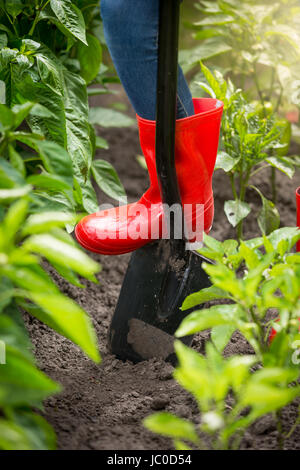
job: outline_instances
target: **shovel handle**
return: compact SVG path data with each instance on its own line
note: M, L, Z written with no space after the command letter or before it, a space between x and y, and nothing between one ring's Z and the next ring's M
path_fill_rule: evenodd
M180 0L160 0L159 34L158 41L158 63L157 86L156 129L156 165L162 200L166 205L171 206L176 203L181 204L181 200L178 185L175 166L175 134L177 102L178 49L180 5ZM170 238L173 239L174 227L174 221L170 220Z

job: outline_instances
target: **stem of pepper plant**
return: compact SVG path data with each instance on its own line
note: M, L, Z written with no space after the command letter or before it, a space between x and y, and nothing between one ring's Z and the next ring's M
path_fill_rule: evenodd
M252 321L255 323L258 329L259 335L256 339L259 346L260 352L259 350L261 357L265 350L264 333L264 331L259 320L260 319L258 319L253 307L252 306L249 310Z
M254 73L253 71L254 82L259 96L261 103L263 105L264 111L265 116L266 114L264 102L264 98L261 90L260 89L258 77L257 72L256 63L254 63Z
M13 28L14 31L17 37L19 37L19 33L18 32L15 23L14 25L14 21L12 21L8 13L6 12L5 12L8 19Z
M238 199L237 191L236 191L234 179L234 173L230 172L229 175L233 196L236 199Z
M270 85L269 96L269 100L270 102L272 97L273 91L275 80L275 69L273 66L272 68L271 81Z
M271 181L272 199L273 203L276 204L277 197L277 193L276 176L276 169L273 167L271 167Z
M282 99L283 95L283 87L281 86L280 92L277 103L275 108L275 112L277 112L281 104Z
M240 193L239 198L238 198L240 202L244 202L245 193L246 189L247 182L244 180L243 179L243 172L241 172L240 175ZM239 241L243 239L243 218L237 225L237 236Z
M268 168L271 166L268 164L264 165L259 167L250 174L251 179L253 176L261 171L266 168Z
M279 410L275 412L276 418L276 424L278 433L277 440L279 449L282 450L284 449L284 441L282 423L282 417L281 410Z
M40 16L41 11L47 6L50 1L51 0L47 0L45 4L40 6L35 17L33 24L28 34L30 35L28 36L32 36L34 32Z
M300 425L300 415L299 413L298 417L293 425L289 431L289 432L284 435L285 439L287 439L291 437L291 436L299 425ZM300 407L299 405L298 411L300 414Z

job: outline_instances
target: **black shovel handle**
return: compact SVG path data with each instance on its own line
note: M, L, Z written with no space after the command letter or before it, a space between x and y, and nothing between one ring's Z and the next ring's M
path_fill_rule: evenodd
M176 203L181 204L180 192L179 191L175 166L175 134L177 103L178 49L179 27L180 5L180 0L160 0L159 34L158 43L158 63L157 86L156 130L156 164L161 194L163 202L171 206ZM173 239L174 229L174 220L170 220L170 238Z

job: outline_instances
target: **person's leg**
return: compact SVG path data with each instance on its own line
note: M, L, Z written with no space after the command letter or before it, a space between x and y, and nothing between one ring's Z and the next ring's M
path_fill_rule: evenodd
M155 120L156 106L157 62L159 14L159 0L101 0L101 13L106 41L113 61L120 79L137 115L145 119ZM179 66L178 81L177 108L177 118L183 118L195 114L191 94L182 71Z

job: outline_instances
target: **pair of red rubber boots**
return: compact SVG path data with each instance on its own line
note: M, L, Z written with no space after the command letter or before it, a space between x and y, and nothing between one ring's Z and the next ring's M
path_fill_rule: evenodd
M117 255L133 251L152 241L162 238L164 234L164 208L162 202L156 168L155 157L155 142L156 122L137 117L141 146L149 172L150 187L138 202L101 211L84 217L76 227L76 236L80 244L85 248L91 251L108 255ZM190 228L200 225L202 231L209 232L212 224L214 213L214 205L212 187L212 176L216 160L223 107L223 103L219 100L208 98L194 99L194 115L176 121L175 147L175 162L177 178L184 212L185 221ZM194 233L190 241L200 240L201 234ZM202 224L196 225L197 219L201 220Z

